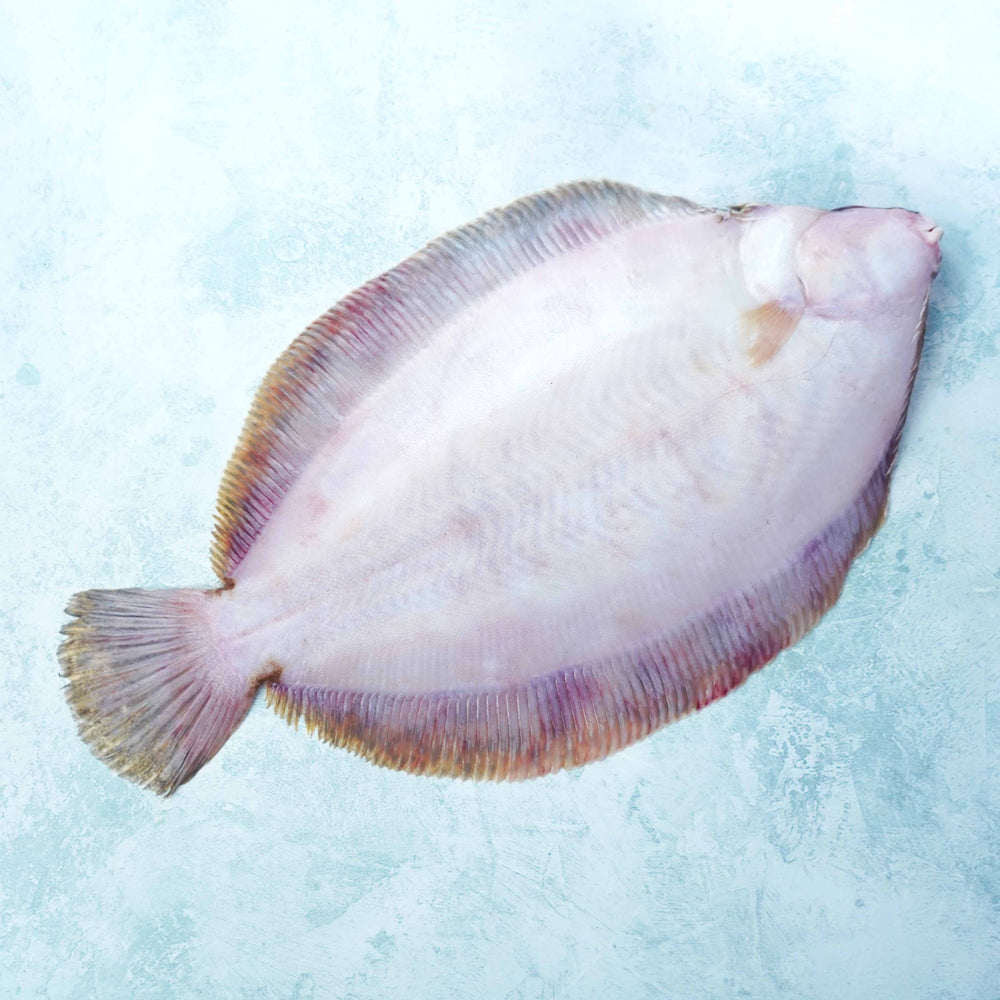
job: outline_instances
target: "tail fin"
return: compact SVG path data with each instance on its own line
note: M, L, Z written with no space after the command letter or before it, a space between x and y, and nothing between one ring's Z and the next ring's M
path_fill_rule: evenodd
M158 590L91 590L73 596L66 610L77 618L61 629L66 638L58 651L63 675L69 679L65 694L77 717L80 734L95 755L124 777L167 796L211 759L244 718L251 704L259 679L242 683L217 660L216 647L211 631L209 602L216 598L211 592L184 589Z

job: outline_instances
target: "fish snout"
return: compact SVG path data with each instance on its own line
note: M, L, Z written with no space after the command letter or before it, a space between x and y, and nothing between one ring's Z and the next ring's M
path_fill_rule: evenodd
M934 266L935 274L940 264L941 255L940 244L944 230L932 220L919 213L911 213L911 226L925 243L934 252Z
M820 315L861 317L906 302L921 301L926 297L928 284L939 268L941 228L926 216L902 208L876 209L854 206L826 213L805 231L796 248L798 271L811 308Z

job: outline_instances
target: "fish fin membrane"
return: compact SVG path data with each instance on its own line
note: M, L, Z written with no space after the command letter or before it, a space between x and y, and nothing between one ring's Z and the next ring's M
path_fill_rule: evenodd
M220 579L228 581L273 512L317 450L334 436L345 417L406 359L417 353L429 335L453 315L515 276L550 259L607 236L667 216L709 211L683 199L666 197L612 182L579 182L526 197L439 238L397 266L353 292L308 327L275 362L259 388L220 487L212 549L212 567Z
M414 695L335 690L268 682L266 700L291 724L303 719L308 731L381 765L420 774L499 780L525 779L603 758L726 694L811 629L838 598L850 564L881 524L887 503L888 473L895 451L895 442L855 503L818 536L807 543L772 577L726 597L711 611L650 642L602 662L563 669L512 686Z
M228 683L220 674L206 615L206 605L214 596L201 590L91 590L72 597L66 611L75 618L61 629L65 636L58 653L63 675L69 680L64 693L77 718L79 732L94 754L121 775L167 796L211 759L240 723L250 707L257 684Z

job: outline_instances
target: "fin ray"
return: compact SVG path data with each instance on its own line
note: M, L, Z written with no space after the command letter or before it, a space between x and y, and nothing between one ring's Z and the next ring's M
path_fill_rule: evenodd
M75 619L63 626L64 639L58 653L63 675L69 680L64 693L76 716L80 734L94 754L122 776L167 796L211 759L243 719L252 702L256 684L249 690L234 690L219 678L205 613L211 593L185 589L153 591L128 589L87 591L73 596L66 610Z

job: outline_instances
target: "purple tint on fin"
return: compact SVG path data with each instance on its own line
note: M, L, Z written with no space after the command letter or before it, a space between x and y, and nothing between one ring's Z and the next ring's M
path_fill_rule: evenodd
M710 613L688 621L672 632L602 662L566 668L509 687L438 692L430 695L382 694L267 682L267 699L289 723L304 718L309 731L381 765L417 773L514 781L603 758L666 724L725 695L807 632L837 599L850 564L881 523L887 499L888 472L895 450L891 448L856 501L818 537L811 539L771 578L725 597Z

